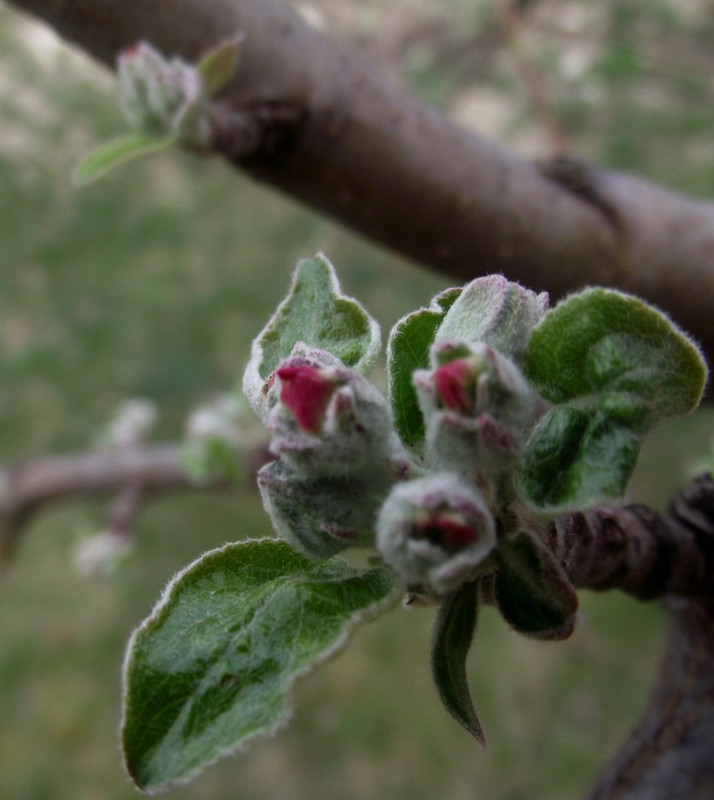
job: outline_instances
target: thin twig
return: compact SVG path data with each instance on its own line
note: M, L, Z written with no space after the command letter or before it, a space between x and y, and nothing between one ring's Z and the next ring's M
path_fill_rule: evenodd
M175 491L206 491L225 490L236 485L223 476L197 484L183 468L180 445L166 444L98 451L31 460L0 471L0 564L9 562L16 550L22 533L38 510L56 503L119 493L111 512L115 525L127 527L137 512L141 501ZM244 478L246 485L254 485L254 474L267 459L266 446L262 445L248 449L244 457Z

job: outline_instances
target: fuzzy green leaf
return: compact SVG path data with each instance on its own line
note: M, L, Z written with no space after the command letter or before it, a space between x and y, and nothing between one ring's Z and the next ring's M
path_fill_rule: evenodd
M213 97L225 87L234 74L237 68L243 43L243 36L239 35L225 41L204 55L201 59L196 68L204 82L207 97Z
M112 140L101 145L90 152L80 163L77 167L74 174L74 180L77 185L82 186L87 185L105 176L110 170L129 161L167 149L176 144L175 137L171 136L158 137L140 133L136 133Z
M501 275L489 275L477 279L466 285L457 300L448 311L435 337L435 341L462 340L470 343L485 342L502 353L518 360L525 349L532 330L542 317L547 307L548 299L547 293L538 295L514 282L509 281Z
M444 599L439 610L433 636L431 658L432 675L440 697L446 709L481 745L485 746L484 733L473 706L466 673L466 660L472 642L477 620L480 588L478 580L464 584Z
M396 323L390 334L387 351L387 363L389 391L396 429L404 444L413 448L418 448L422 445L425 434L424 420L418 404L417 395L412 382L412 375L415 370L428 367L430 349L437 331L447 312L462 292L460 288L451 288L436 296L429 307L420 309L409 314Z
M283 359L287 358L297 343L327 351L350 367L365 372L371 367L380 349L380 332L378 324L357 301L342 294L333 266L322 254L312 259L305 259L299 262L288 294L258 337L253 342L250 361L244 374L243 391L259 417L264 415L263 392L265 382Z
M173 579L153 613L134 634L128 646L124 677L124 715L122 738L127 768L138 787L150 792L190 778L217 759L257 737L274 731L289 718L289 692L296 679L340 650L356 627L386 611L397 599L393 574L382 568L360 572L338 559L316 563L294 553L286 544L273 540L257 540L228 545L205 554Z
M567 638L573 631L578 603L577 595L560 566L544 546L528 533L523 532L503 542L498 552L500 564L495 581L495 595L498 606L506 621L518 632L541 639L556 640Z
M621 496L634 468L643 436L661 420L693 410L700 401L707 379L707 369L696 346L662 313L636 298L612 290L590 289L566 299L548 314L532 334L525 356L526 375L554 408L547 413L529 437L518 481L523 495L535 509L553 514L583 509Z

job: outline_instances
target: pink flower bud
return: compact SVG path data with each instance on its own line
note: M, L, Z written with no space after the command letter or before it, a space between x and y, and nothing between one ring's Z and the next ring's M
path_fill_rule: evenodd
M433 377L439 399L444 407L465 415L470 415L474 413L476 380L473 367L472 359L462 358L450 362L439 368L434 372Z
M203 80L196 67L177 58L167 59L157 50L145 41L124 49L119 55L117 68L124 114L130 123L145 133L155 137L173 136L184 145L200 147L208 143L210 136L210 124L206 114L208 100Z
M476 578L496 544L495 522L485 499L477 487L455 473L439 473L395 485L380 511L377 523L377 546L384 559L411 589L429 591L441 595L454 590L463 583Z
M280 402L292 412L300 428L310 433L318 434L321 430L326 410L335 388L335 383L327 377L320 369L305 364L294 366L284 366L275 371L281 382Z
M466 523L461 516L451 513L436 513L432 514L424 523L417 523L415 527L415 537L422 536L450 551L458 551L476 541L478 533L473 526Z
M272 437L270 450L303 478L312 478L370 472L384 472L388 467L387 462L399 445L392 431L387 400L382 393L363 376L334 359L332 363L314 354L290 356L276 368L274 383L268 388L269 402L273 403L267 418L267 427Z
M533 420L535 406L533 393L528 383L514 362L485 343L467 344L458 340L436 343L431 354L434 370L417 370L412 377L425 421L427 450L431 458L448 469L487 474L509 468L519 457L526 433Z

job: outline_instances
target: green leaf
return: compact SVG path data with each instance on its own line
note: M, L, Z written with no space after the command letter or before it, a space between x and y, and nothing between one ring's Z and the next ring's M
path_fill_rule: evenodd
M80 163L77 167L74 174L74 182L79 186L87 185L101 178L114 168L137 158L158 152L169 148L177 143L173 136L156 137L142 133L135 133L102 144L89 153Z
M289 718L289 694L295 680L341 649L357 626L385 612L398 599L393 574L383 568L359 572L339 559L316 563L294 553L286 544L271 539L230 544L206 554L172 579L157 607L130 639L124 671L124 714L122 738L127 768L138 787L150 791L191 778L204 767L260 735L271 734Z
M706 382L707 369L698 349L686 335L664 314L638 298L609 289L593 288L568 297L549 312L532 334L525 357L526 374L546 399L553 404L568 402L575 398L603 392L629 392L646 400L655 414L669 416L688 413L698 404Z
M526 445L518 476L519 489L531 506L540 511L552 515L572 510L583 510L622 496L637 461L643 434L636 429L619 423L597 407L584 409L568 405L556 407L546 414L531 435Z
M466 671L466 659L472 642L477 620L480 585L479 581L472 581L465 584L444 599L440 608L434 631L431 658L432 675L440 697L446 709L481 745L485 747L485 737L472 702Z
M504 541L498 551L500 564L495 581L495 597L499 608L506 621L518 632L541 639L558 640L568 637L573 632L578 604L577 595L562 569L549 551L529 533L521 532L513 538Z
M548 314L532 334L524 359L527 376L548 402L556 404L537 425L527 442L518 482L525 499L536 509L553 514L590 507L622 496L637 459L642 438L656 424L669 417L690 412L699 404L707 379L707 368L696 346L662 313L636 298L612 290L590 289L566 299Z
M462 340L470 343L485 342L503 354L519 359L527 344L531 332L545 312L548 301L547 293L539 295L499 275L489 275L477 279L468 284L449 310L435 337L435 341Z
M387 351L387 363L389 391L396 429L404 444L413 448L418 448L422 445L425 434L424 420L418 404L417 395L412 382L412 375L415 370L429 367L429 352L436 333L446 313L462 292L460 288L450 288L435 297L428 308L423 308L409 314L400 320L391 331Z
M196 68L204 82L207 96L212 98L225 87L236 71L239 62L244 36L238 35L221 43L202 57Z
M257 414L263 416L263 390L265 382L283 359L287 358L298 343L327 351L347 365L364 373L371 367L380 349L380 331L377 323L357 301L342 294L333 266L322 254L312 259L305 259L299 262L288 294L258 337L253 342L250 361L244 374L243 391Z

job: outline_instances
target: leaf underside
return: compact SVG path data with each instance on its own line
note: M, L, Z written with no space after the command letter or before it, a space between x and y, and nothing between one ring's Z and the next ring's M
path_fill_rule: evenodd
M394 576L383 568L359 572L338 558L316 563L296 554L285 544L275 540L257 540L232 544L206 554L174 578L152 615L142 625L130 640L125 667L122 741L127 768L138 787L150 791L189 779L212 762L260 735L269 734L289 718L289 693L295 679L339 651L358 624L382 613L396 600Z
M438 613L433 636L431 658L432 675L441 700L447 710L483 747L486 743L484 733L474 708L467 680L466 661L476 627L479 603L479 581L472 581L464 584L456 591L444 599Z
M557 640L567 638L573 631L578 603L577 594L560 567L550 553L528 533L523 532L501 544L499 551L501 563L495 582L495 597L499 608L506 621L518 632L540 639Z

